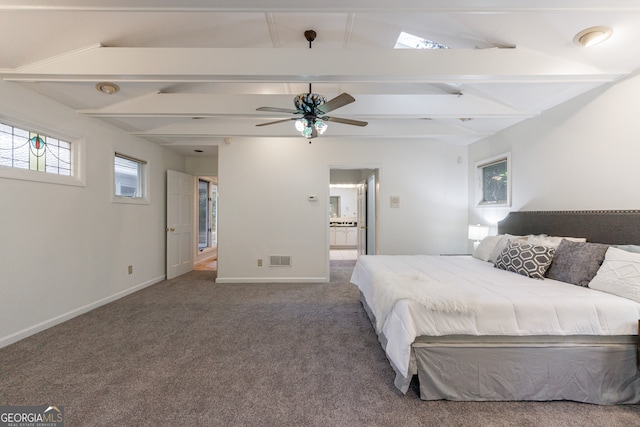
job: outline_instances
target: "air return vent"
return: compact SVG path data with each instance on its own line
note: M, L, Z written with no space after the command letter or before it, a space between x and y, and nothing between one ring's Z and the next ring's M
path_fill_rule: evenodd
M270 266L291 266L291 256L287 255L270 255L269 267Z

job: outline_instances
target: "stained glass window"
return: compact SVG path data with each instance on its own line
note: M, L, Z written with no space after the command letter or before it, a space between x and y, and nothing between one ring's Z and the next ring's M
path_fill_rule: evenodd
M71 176L72 171L71 148L71 143L39 133L22 129L6 124L0 123L0 166L4 166L22 169L26 169L60 175Z

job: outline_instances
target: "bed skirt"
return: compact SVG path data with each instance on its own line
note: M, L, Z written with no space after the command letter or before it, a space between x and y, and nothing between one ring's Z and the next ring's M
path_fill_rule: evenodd
M617 404L634 404L640 402L640 377L637 366L637 348L635 343L598 343L502 344L469 343L465 344L433 343L414 343L413 350L420 386L420 398L425 400L484 401L538 401L567 400L604 405Z
M481 401L541 401L566 400L603 405L640 403L640 372L638 368L638 356L637 335L627 336L571 336L482 337L470 336L420 337L413 343L410 365L410 373L418 375L421 400ZM392 365L396 374L395 385L401 392L406 393L412 378L405 377ZM374 326L375 317L361 294L361 302ZM386 339L383 334L378 334L382 347L386 348Z

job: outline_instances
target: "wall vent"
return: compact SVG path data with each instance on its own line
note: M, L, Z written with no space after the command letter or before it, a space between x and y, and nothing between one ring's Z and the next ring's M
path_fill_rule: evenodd
M270 259L269 266L291 266L291 256L287 255L270 255Z

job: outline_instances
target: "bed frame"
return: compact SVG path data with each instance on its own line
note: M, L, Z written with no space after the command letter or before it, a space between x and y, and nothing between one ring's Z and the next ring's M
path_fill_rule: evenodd
M598 211L519 211L509 213L506 218L498 223L498 234L524 235L531 234L545 234L555 236L578 237L585 237L588 242L611 244L627 244L640 245L640 210L602 210Z
M488 336L480 337L460 336L438 337L419 337L413 345L412 371L417 372L421 400L496 401L531 400L535 401L568 400L600 404L631 404L640 402L639 335L603 337L584 336L560 337L536 336L522 337ZM589 242L640 245L640 210L614 211L530 211L512 212L498 224L498 233L518 235L537 234L572 237L586 237Z

